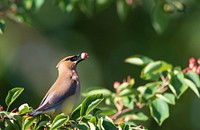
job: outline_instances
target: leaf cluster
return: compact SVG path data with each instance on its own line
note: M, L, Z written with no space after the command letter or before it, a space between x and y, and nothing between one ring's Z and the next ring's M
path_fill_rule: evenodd
M86 15L90 17L97 13L102 11L106 9L112 5L116 5L116 11L121 21L124 21L128 17L132 10L136 8L138 6L142 5L146 2L145 1L139 0L54 0L54 5L58 7L65 12L71 12L75 10L78 10ZM6 0L2 0L4 1L0 1L0 33L3 33L5 28L5 23L1 17L7 17L19 22L31 23L31 14L35 12L38 12L40 8L41 8L45 1L46 0L18 0L14 1ZM180 0L154 0L149 3L147 8L151 8L150 14L152 21L152 25L156 32L160 34L164 32L168 26L169 22L170 24L171 19L175 18L179 12L184 12L185 10L185 4Z
M180 99L181 95L185 93L190 88L199 98L200 94L200 84L199 75L194 71L183 72L180 67L174 67L170 64L164 61L155 61L145 56L139 55L135 55L126 59L125 62L132 64L142 66L140 77L147 82L146 83L138 86L135 85L135 80L129 76L121 83L117 81L113 84L114 91L101 87L93 87L88 89L83 93L82 93L85 98L79 106L75 108L69 116L61 113L55 117L51 117L47 115L43 114L37 116L31 117L27 114L34 110L26 103L21 105L17 110L15 109L10 111L9 109L12 104L23 91L23 88L14 88L9 91L5 100L7 107L6 111L0 106L0 128L9 130L28 129L38 130L43 129L47 129L51 130L56 129L77 129L89 130L87 129L105 130L110 129L129 130L133 129L138 130L142 130L146 129L137 122L145 122L152 117L160 126L170 116L169 107L171 105L176 105L176 100ZM148 108L151 115L149 115L143 111L144 108Z

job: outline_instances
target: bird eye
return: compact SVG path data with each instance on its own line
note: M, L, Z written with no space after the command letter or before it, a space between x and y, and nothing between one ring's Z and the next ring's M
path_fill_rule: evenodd
M73 57L68 59L68 60L73 61L77 61L78 57L76 56Z

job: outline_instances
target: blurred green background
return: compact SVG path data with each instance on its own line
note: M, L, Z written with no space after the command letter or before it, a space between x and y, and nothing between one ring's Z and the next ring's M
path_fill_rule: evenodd
M80 76L82 91L89 87L100 86L107 87L111 89L114 81L121 81L129 75L136 79L136 85L142 85L143 81L139 79L141 68L125 63L124 59L132 55L139 54L145 55L156 60L164 60L176 66L180 66L183 68L187 66L189 57L200 58L200 9L199 3L192 0L188 0L185 12L180 15L178 19L173 19L163 34L160 35L153 29L150 15L152 10L146 7L151 2L145 2L131 11L126 20L121 21L116 11L116 6L113 4L104 10L89 17L77 10L70 13L65 13L57 7L53 6L51 2L45 2L38 13L31 13L32 22L32 26L25 24L19 23L9 19L5 19L6 23L6 29L4 34L0 36L0 104L5 106L4 100L8 90L14 87L24 87L25 90L16 102L12 105L13 109L23 103L27 103L35 109L46 92L56 79L57 75L57 70L55 67L59 60L66 56L86 52L89 54L89 58L78 66L78 71ZM170 116L160 128L151 118L146 125L147 128L155 130L167 130L171 129L192 130L200 130L200 101L190 89L177 102L176 106L170 106Z

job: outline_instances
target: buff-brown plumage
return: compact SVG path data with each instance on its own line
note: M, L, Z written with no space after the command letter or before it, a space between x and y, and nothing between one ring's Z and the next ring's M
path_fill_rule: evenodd
M87 53L83 53L79 55L69 56L64 58L58 63L56 67L58 68L58 76L55 82L52 86L48 91L43 99L40 104L38 108L31 113L30 114L30 115L35 116L39 114L44 113L51 115L55 115L61 113L63 113L67 115L71 112L76 101L80 94L80 82L79 77L77 73L76 67L79 62L87 58L88 57Z

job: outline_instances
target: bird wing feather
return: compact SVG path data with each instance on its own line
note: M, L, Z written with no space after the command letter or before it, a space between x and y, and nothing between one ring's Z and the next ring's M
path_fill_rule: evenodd
M70 87L67 87L70 89L65 89L65 92L59 93L55 91L59 89L57 89L53 92L52 93L48 93L46 94L38 108L37 107L36 111L43 111L54 107L63 102L63 100L69 97L75 93L77 88L77 84L75 80L74 79L74 83L73 81ZM65 86L64 86L64 87L68 88Z

